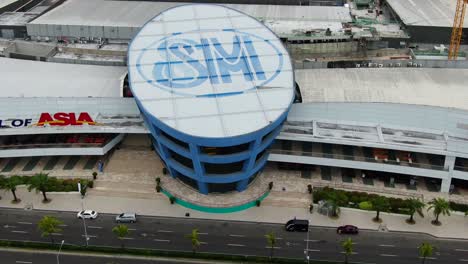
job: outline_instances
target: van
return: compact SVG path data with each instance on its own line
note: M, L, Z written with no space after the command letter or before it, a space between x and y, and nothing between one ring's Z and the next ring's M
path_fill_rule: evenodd
M285 230L291 232L298 231L303 232L307 232L309 227L309 220L291 219L293 220L289 220L285 225Z
M119 215L117 215L115 221L118 223L135 223L136 221L136 214L134 213L123 213Z

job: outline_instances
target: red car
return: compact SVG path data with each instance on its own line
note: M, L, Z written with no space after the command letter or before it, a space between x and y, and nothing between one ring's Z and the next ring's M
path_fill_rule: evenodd
M358 234L359 232L359 231L358 227L351 225L345 225L343 226L339 226L337 229L337 233L340 234Z

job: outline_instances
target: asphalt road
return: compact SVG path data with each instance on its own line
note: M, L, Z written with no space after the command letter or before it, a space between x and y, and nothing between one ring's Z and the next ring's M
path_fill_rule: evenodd
M334 229L319 227L311 227L307 238L307 233L295 233L285 232L282 225L244 222L236 222L182 218L143 217L139 215L137 223L129 224L130 233L124 242L127 247L190 251L192 242L185 236L195 228L199 229L201 245L198 251L207 252L246 255L263 255L267 256L270 252L264 235L269 232L274 232L278 240L274 253L277 256L304 259L307 247L311 259L338 261L343 259L340 243L348 236L344 235L338 235ZM350 257L352 261L364 263L394 263L410 264L419 263L418 252L418 246L423 242L429 242L437 248L433 256L427 263L468 263L468 241L448 240L438 240L426 235L370 231L361 231L359 235L353 236L355 254ZM0 209L0 239L38 241L49 242L50 238L42 238L37 228L38 221L45 215L55 216L64 222L61 232L53 235L56 241L64 240L68 244L85 245L83 220L78 220L75 213L47 211L29 211L9 209ZM90 245L112 246L119 247L121 243L111 231L112 227L116 225L114 221L115 215L106 215L102 214L95 220L86 220L87 231Z

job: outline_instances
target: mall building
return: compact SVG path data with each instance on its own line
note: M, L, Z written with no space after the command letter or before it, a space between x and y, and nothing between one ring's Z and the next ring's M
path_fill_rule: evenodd
M19 157L70 156L86 155L100 157L115 148L127 134L150 135L156 153L167 167L164 171L205 194L213 192L243 191L262 170L267 162L277 164L278 168L300 170L305 178L313 169L325 176L338 169L352 177L383 178L387 183L404 182L411 188L420 180L429 180L438 191L447 192L466 185L468 177L468 93L466 89L467 69L401 68L370 68L293 70L289 55L276 35L257 20L232 8L210 5L184 5L170 8L151 19L138 31L129 46L127 67L69 64L0 58L2 86L0 98L0 171L13 165Z

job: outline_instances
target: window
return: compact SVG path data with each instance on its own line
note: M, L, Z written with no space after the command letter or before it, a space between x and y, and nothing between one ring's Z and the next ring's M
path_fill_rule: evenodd
M242 171L243 167L243 165L245 161L238 161L240 162L228 163L217 164L209 163L203 163L206 173L207 174L229 174L238 172Z
M163 131L159 131L161 132L161 136L165 138L175 144L184 148L189 149L189 145L188 144L173 137Z
M200 148L201 152L202 153L210 155L228 155L243 152L249 150L250 143L244 143L244 144L226 147L213 147L203 146Z
M169 149L168 150L172 159L185 166L186 167L193 169L194 168L192 160L185 157Z

